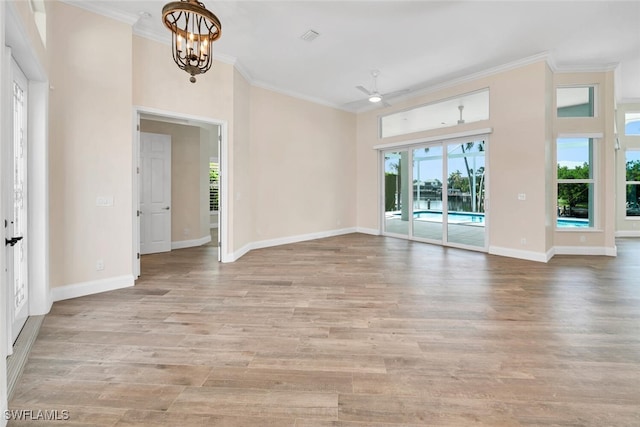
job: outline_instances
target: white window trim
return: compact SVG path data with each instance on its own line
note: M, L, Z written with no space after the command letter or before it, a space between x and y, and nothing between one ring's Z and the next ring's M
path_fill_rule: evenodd
M435 142L441 142L445 141L450 142L449 140L473 137L480 137L485 135L489 136L492 132L492 128L482 128L463 132L451 133L442 135L410 140L406 140L398 142L377 145L373 146L373 150L386 151L391 151L394 149L400 149L405 148L409 149L417 146Z
M556 119L560 120L571 119L591 119L599 117L599 110L598 106L599 96L599 84L595 83L589 84L573 84L557 85L555 89L555 108L556 106L555 115ZM593 108L594 112L593 116L575 117L559 117L557 110L558 110L557 103L557 89L578 88L589 88L594 87Z
M624 183L625 195L624 200L625 198L625 205L626 203L626 189L627 185L640 185L640 181L627 181L626 178L626 153L629 151L636 151L640 152L640 147L636 148L626 148L625 151L625 163L624 174L625 178ZM640 216L627 216L626 213L626 208L625 210L625 220L636 221L640 221Z
M555 231L562 232L568 232L572 233L585 232L601 231L599 224L599 195L598 191L599 187L598 171L599 159L598 151L599 141L603 138L603 133L564 133L557 135L556 140L555 179L556 183L555 188L557 201L558 195L558 184L574 184L585 183L593 185L593 211L589 213L593 215L592 226L584 228L563 227L559 227L555 220ZM592 173L592 178L586 179L558 179L557 174L557 141L561 139L566 139L569 138L583 138L592 140L592 154L591 152L592 162L589 166ZM556 219L559 218L556 214Z

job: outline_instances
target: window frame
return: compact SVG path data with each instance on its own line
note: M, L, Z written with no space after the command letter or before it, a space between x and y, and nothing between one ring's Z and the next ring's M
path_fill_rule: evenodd
M591 185L591 191L592 196L589 201L588 213L589 227L575 227L559 226L557 220L562 218L560 215L560 207L557 205L556 212L555 230L563 232L577 232L594 231L598 230L598 221L599 217L598 204L599 199L598 154L599 141L603 135L583 134L560 134L556 136L555 145L555 168L554 173L555 179L556 203L559 197L558 190L560 184L586 184ZM589 162L590 178L577 178L559 179L557 174L558 170L558 151L560 140L564 139L585 139L589 141L589 146L590 150L589 157Z
M212 196L212 183L210 178L209 181L209 207L210 205L209 214L215 214L219 213L220 195L220 166L218 158L214 157L210 157L209 160L209 175L212 169L211 165L214 164L216 165L216 171L218 172L217 189L217 199L218 201L217 206L218 210L211 210Z
M624 173L625 179L624 178L625 204L624 210L625 212L625 220L640 221L640 216L628 216L626 213L626 204L627 202L626 197L627 185L640 185L640 181L631 181L627 180L626 168L627 160L627 152L632 151L636 152L640 152L640 147L637 148L627 148L623 151L625 151Z
M555 115L556 119L562 120L571 119L588 119L597 118L599 115L598 107L599 93L598 84L592 83L588 84L577 84L557 85L555 88ZM573 88L593 88L593 115L589 116L560 116L558 113L558 89L571 89Z
M414 106L387 114L382 115L378 117L378 138L383 140L393 138L430 131L436 129L451 128L465 124L472 123L476 123L489 120L491 112L490 107L491 92L489 87L484 87L472 91L422 104ZM433 109L439 112L439 108L445 108L449 107L446 121L440 122L440 119L430 125L424 125L423 127L392 131L384 131L388 120L397 117L403 118L405 120L416 115L424 115L424 109ZM486 108L486 116L476 117L477 111L470 116L468 110L464 111L465 103L470 103L478 108L478 102L483 100L486 96L486 102L479 110ZM429 117L442 117L434 111L430 111ZM389 125L393 130L393 124Z
M625 136L636 137L640 136L640 133L627 133L627 116L632 114L636 115L640 115L640 111L633 110L631 111L625 111L624 114L624 122L623 133Z

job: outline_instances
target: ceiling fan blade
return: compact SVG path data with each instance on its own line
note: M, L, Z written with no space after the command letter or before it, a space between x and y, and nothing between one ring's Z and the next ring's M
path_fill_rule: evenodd
M360 86L356 86L356 90L357 89L363 92L368 95L371 95L371 92L362 86L358 85Z
M385 100L383 98L382 103L382 105L385 107L389 107L392 105L390 104Z

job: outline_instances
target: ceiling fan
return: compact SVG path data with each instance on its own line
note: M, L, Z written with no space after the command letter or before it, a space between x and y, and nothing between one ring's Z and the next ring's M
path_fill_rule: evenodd
M409 89L405 89L398 91L382 94L378 91L377 86L377 78L380 74L379 70L372 70L371 72L372 80L371 91L360 85L355 88L365 93L368 97L368 101L372 103L382 103L385 107L389 107L391 105L385 100L401 95L410 91Z

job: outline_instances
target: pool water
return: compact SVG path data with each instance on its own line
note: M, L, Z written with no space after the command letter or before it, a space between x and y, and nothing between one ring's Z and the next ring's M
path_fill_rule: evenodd
M448 223L458 223L469 222L481 224L484 224L484 215L475 213L460 213L458 212L454 213L448 213ZM442 221L442 212L436 212L414 211L414 218L415 218L440 222Z
M589 220L574 219L570 219L558 218L557 221L557 227L560 228L588 228L589 226Z
M448 219L449 223L471 223L479 225L484 225L484 214L476 213L453 212L448 214ZM557 228L589 228L589 219L579 219L557 218ZM442 222L442 212L436 211L414 211L414 218L429 221Z

